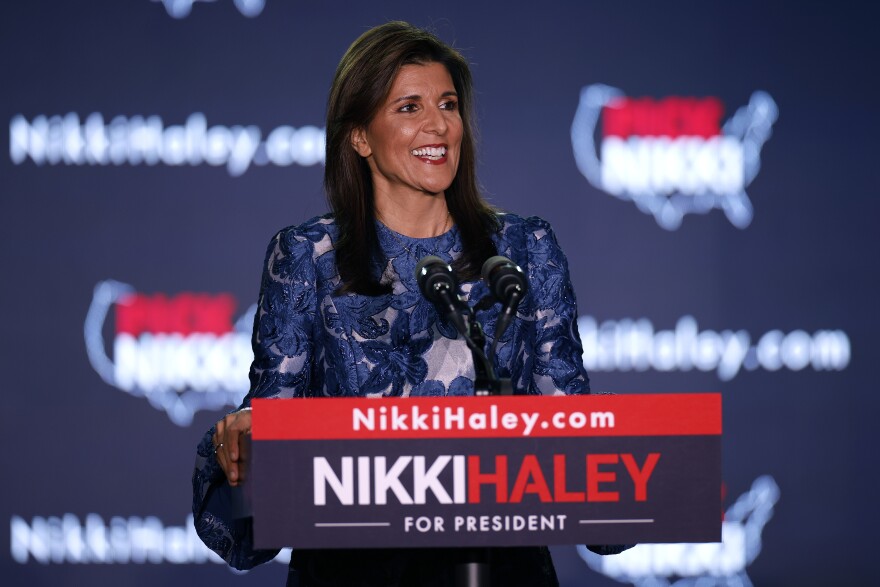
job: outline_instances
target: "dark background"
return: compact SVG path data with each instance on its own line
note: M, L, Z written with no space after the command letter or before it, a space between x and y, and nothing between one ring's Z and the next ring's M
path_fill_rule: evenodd
M878 403L869 373L880 325L873 303L877 278L878 156L877 10L868 2L677 2L337 3L267 0L260 14L249 18L232 0L196 2L187 18L171 18L172 1L32 1L0 4L0 120L101 113L106 123L116 116L160 116L166 128L202 111L209 126L256 125L264 139L275 126L324 126L324 102L335 66L348 44L369 27L396 18L430 28L462 51L474 67L480 140L480 178L489 199L501 208L549 219L569 257L580 313L598 321L648 319L655 331L673 329L681 316L693 315L700 331L747 330L753 343L770 330L844 332L852 353L840 370L743 370L726 382L713 371L597 370L591 374L594 390L619 392L721 391L724 399L724 470L727 507L762 475L771 475L781 492L752 563L738 571L755 585L867 584L876 575L873 549L878 477L872 430ZM161 409L102 380L87 358L82 328L97 283L115 279L144 294L231 293L238 302L237 318L255 301L265 246L276 230L323 212L322 166L253 166L236 178L222 166L36 164L30 157L19 163L0 155L0 309L6 316L0 341L4 383L2 518L35 527L53 517L98 515L103 520L157 517L165 527L185 527L191 499L189 480L196 442L224 410L200 410L190 424L178 425ZM718 97L725 106L724 122L759 89L778 104L779 118L761 152L761 170L746 190L754 206L754 220L745 230L734 227L720 210L685 217L678 231L662 230L651 215L590 185L574 164L570 131L581 88L598 82L617 87L630 97ZM0 537L0 575L6 585L282 584L286 567L272 562L240 578L217 564L36 562L14 559L14 530ZM553 549L561 582L567 586L620 584L589 569L572 546ZM114 335L110 318L103 333L110 357ZM735 584L732 574L704 584ZM660 573L657 585L679 579Z

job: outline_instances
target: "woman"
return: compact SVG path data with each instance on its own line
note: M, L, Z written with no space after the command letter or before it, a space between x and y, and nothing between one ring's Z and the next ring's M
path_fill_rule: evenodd
M250 430L250 400L257 397L472 395L474 372L470 351L456 331L420 293L413 273L418 260L434 254L451 263L463 284L460 293L472 307L490 292L478 278L484 260L502 253L525 269L531 291L521 302L518 315L499 344L495 368L499 377L511 377L515 390L533 394L590 393L576 328L577 313L565 259L548 224L540 219L495 213L482 199L476 186L471 76L465 59L431 34L399 21L369 30L352 44L340 63L331 88L328 107L325 185L332 213L281 231L269 245L254 330L254 361L250 373L251 388L240 409L220 420L201 442L193 481L195 525L204 542L235 568L248 568L273 558L277 552L252 549L250 521L231 519L228 490L241 482L239 439ZM455 550L371 550L293 552L289 585L446 585L459 553ZM547 548L494 549L492 584L554 585L556 578ZM486 333L492 333L500 305L475 312Z

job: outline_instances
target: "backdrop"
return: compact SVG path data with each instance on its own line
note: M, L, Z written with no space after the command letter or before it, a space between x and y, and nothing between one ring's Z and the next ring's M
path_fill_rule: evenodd
M498 207L551 221L568 256L581 314L579 325L594 390L620 392L722 392L724 407L724 543L709 545L641 545L624 556L599 559L572 546L553 547L562 585L714 585L858 585L879 574L874 565L877 469L874 411L880 408L869 372L880 324L873 302L877 272L878 153L877 14L863 3L761 2L446 2L436 5L395 2L335 3L271 0L28 1L0 6L3 151L0 160L2 267L3 476L0 516L11 528L0 537L0 575L6 585L282 585L286 568L274 562L239 577L209 555L192 532L190 475L197 440L246 391L251 319L266 243L277 230L326 211L322 187L325 98L335 66L350 42L369 27L396 18L431 28L473 63L480 134L480 178L488 198Z

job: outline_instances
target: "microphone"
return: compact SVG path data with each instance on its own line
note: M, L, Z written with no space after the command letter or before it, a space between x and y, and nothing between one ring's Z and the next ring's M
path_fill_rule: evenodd
M474 385L475 395L496 395L501 394L510 395L512 391L509 379L501 380L497 378L491 361L484 352L485 340L482 330L471 309L457 294L457 280L450 265L439 257L431 255L423 258L417 263L415 275L419 288L424 297L433 303L439 312L453 323L471 350L474 363L475 376ZM517 293L512 293L511 298L518 301ZM506 259L505 260L522 273L513 263Z
M520 302L527 292L528 284L526 277L521 268L508 258L501 256L493 256L486 260L482 267L481 276L488 286L490 291L502 304L502 310L497 319L493 342L488 356L490 361L494 359L499 340L509 325L518 308Z
M521 268L508 258L501 256L493 256L486 260L482 267L481 274L482 278L487 284L492 294L503 304L505 312L515 313L520 301L527 291L528 285L525 275Z
M419 288L425 298L432 302L444 316L450 319L462 335L467 335L467 328L459 311L462 304L457 295L457 281L450 265L438 256L431 255L423 258L417 263L415 274Z

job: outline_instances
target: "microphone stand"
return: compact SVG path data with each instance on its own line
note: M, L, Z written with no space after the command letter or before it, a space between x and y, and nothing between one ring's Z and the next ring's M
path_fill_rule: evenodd
M474 390L476 396L512 395L512 386L509 379L498 379L491 361L484 351L485 345L485 336L480 325L476 320L473 310L443 282L434 287L436 294L442 301L446 316L454 325L466 342L471 351L475 372ZM501 333L496 333L497 340Z
M480 325L475 319L472 311L468 308L464 322L469 327L467 333L462 333L472 353L475 375L474 385L475 395L480 396L512 395L512 385L509 378L499 379L496 374L490 358L484 353L485 343L485 336Z
M416 268L416 277L422 294L433 303L444 317L452 322L471 350L475 372L474 391L477 396L513 395L510 378L498 379L492 361L498 341L511 319L523 291L517 286L517 295L506 301L496 326L495 339L488 358L484 350L486 342L482 328L476 320L474 310L457 295L455 278L451 268L443 259L435 256L428 256L419 261ZM487 587L490 583L490 567L491 549L485 547L460 549L455 554L453 585L457 587ZM512 264L508 259L500 259L506 264ZM522 271L514 266L517 271Z
M485 337L482 328L475 318L473 310L465 303L455 303L459 319L452 319L471 351L475 371L474 390L476 396L488 396L513 395L510 378L499 379L496 374L492 362L485 352ZM455 564L453 584L456 587L488 587L490 583L490 569L491 549L472 547L461 549L461 560Z

